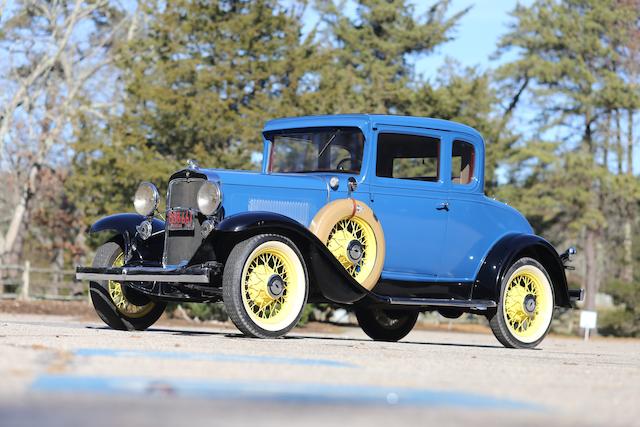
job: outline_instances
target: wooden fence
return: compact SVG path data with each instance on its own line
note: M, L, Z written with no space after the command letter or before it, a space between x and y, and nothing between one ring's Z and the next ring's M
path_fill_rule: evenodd
M0 265L0 298L7 299L20 299L24 300L35 299L74 300L87 299L87 284L76 280L74 270L64 270L32 267L29 261L21 265Z

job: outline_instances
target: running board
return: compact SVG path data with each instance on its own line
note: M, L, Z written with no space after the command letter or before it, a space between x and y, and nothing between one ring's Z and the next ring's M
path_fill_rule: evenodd
M412 307L420 307L427 308L431 307L435 308L439 307L456 308L484 311L493 308L497 306L496 302L491 300L464 300L448 299L426 298L416 298L396 297L384 296L371 293L371 296L379 302L390 305Z

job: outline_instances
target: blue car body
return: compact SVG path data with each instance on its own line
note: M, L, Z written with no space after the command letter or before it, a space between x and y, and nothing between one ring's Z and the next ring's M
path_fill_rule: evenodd
M388 249L381 279L428 282L466 282L473 281L487 255L496 242L510 233L534 234L531 227L523 216L512 207L485 196L483 190L484 141L478 132L467 126L442 120L379 115L345 115L341 116L318 116L272 120L265 125L264 132L293 129L341 126L358 126L365 136L365 152L360 175L311 173L305 174L269 173L270 141L264 138L264 152L261 172L200 169L211 180L219 181L224 195L223 205L227 216L250 211L269 211L289 217L308 227L316 214L327 203L347 196L347 179L354 176L359 186L353 197L370 205L379 219L384 231ZM450 180L441 179L437 182L422 182L376 177L375 172L377 134L390 131L402 134L435 136L443 141L443 153L449 152L453 139L462 139L473 144L478 154L475 159L478 174L470 185L454 186ZM450 176L450 162L440 161L440 177ZM339 191L330 191L328 181L333 175L340 179ZM448 210L438 209L442 204L448 204Z
M517 210L484 195L485 143L481 135L471 127L449 121L425 118L358 114L277 119L267 122L263 130L264 145L262 167L259 172L206 169L193 166L176 173L171 178L198 176L217 183L221 187L223 213L213 233L200 244L196 252L184 266L167 265L166 259L158 268L171 269L171 275L197 268L209 269L213 259L222 266L228 253L226 246L238 241L236 235L275 231L291 236L304 254L311 270L312 300L349 304L368 299L401 306L418 305L425 308L451 306L468 311L492 309L499 297L499 284L506 270L515 258L524 254L534 257L544 264L553 282L556 305L569 307L572 298L567 287L563 261L550 244L534 234L530 224ZM352 198L369 206L382 227L386 244L386 254L378 283L371 289L365 289L347 275L319 240L308 231L314 218L323 207L335 200ZM272 142L269 136L285 130L343 128L360 129L365 140L359 173L316 172L300 173L272 172ZM378 155L378 141L382 135L431 138L439 141L436 179L426 180L399 179L380 175L377 168L386 160ZM165 241L163 224L154 222L152 239L138 242L136 228L144 218L131 214L127 219L106 218L94 225L93 230L113 229L123 234L134 250L141 266L157 261ZM472 148L471 175L466 183L456 182L453 176L452 156L454 141ZM161 291L155 288L139 286L139 291L161 298ZM79 267L78 272L87 279L96 269ZM215 300L215 292L201 297L202 301ZM349 180L355 180L357 188L351 192ZM211 287L220 287L219 282L212 278ZM217 274L215 270L206 270L212 277Z

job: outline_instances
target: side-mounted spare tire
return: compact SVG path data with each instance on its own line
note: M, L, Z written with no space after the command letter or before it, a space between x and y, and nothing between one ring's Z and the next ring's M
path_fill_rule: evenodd
M385 242L383 230L378 220L371 209L361 201L348 198L335 201L326 205L316 214L309 228L328 248L353 278L365 288L370 290L377 284L384 264L385 254Z

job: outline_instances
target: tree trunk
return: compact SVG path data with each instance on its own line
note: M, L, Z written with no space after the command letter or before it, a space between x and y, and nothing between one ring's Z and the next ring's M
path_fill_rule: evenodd
M596 304L596 297L600 284L600 279L598 274L597 261L597 231L592 229L588 228L586 232L585 253L586 262L585 273L585 290L586 294L585 305L585 310L595 310Z
M604 132L603 151L603 164L604 168L609 169L609 151L611 135L611 113L607 111L605 121L606 124Z
M626 212L623 225L623 264L621 274L621 279L626 282L632 282L634 278L633 251L633 227L636 217L636 201L632 201L627 206ZM633 109L627 109L628 117L627 140L626 154L627 160L627 175L632 176L633 174Z
M629 108L627 112L628 112L628 116L627 121L628 119L627 140L627 156L626 154L627 162L627 174L631 176L633 173L633 165L634 139L633 126L634 112L632 108Z
M617 171L618 175L623 175L623 162L624 152L622 140L621 129L621 114L620 110L616 109L614 113L615 117L616 135L616 142L617 164Z
M34 163L29 171L28 177L22 192L20 200L14 211L9 227L2 239L1 257L5 263L7 259L12 258L12 255L16 253L16 249L19 245L17 244L24 232L24 226L29 210L32 198L35 192L37 179L39 171L39 165Z
M630 214L624 219L623 230L623 264L621 274L621 279L626 282L633 282L633 260L632 255L633 247L632 243L633 239L632 230L632 219Z

